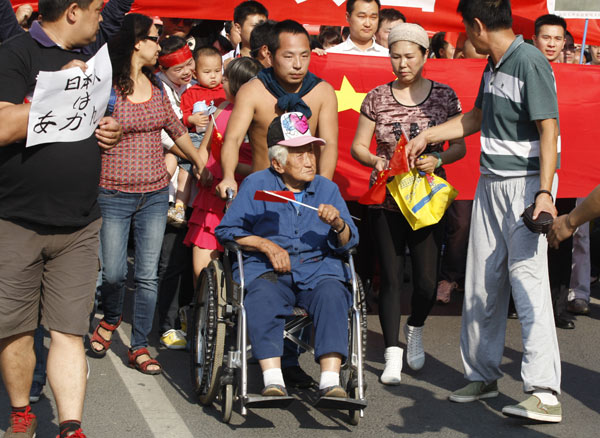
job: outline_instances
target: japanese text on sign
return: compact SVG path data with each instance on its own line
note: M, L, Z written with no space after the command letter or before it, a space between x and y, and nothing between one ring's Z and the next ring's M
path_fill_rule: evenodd
M112 70L107 48L105 44L95 56L86 62L87 68L85 73L78 67L52 72L40 72L38 76L29 116L27 140L26 147L38 145L43 143L80 141L89 137L93 134L100 120L104 116L110 95L112 80Z

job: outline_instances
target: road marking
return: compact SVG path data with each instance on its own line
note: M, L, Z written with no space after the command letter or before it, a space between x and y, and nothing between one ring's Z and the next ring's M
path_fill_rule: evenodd
M107 354L134 401L139 409L154 437L161 438L169 437L188 438L195 438L187 426L183 419L178 413L164 392L154 376L145 375L134 369L124 366L121 358L111 349ZM130 345L130 340L121 326L116 330L124 346Z

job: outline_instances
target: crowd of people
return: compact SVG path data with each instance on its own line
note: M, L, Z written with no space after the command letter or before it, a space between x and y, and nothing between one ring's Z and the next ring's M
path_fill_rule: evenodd
M523 342L522 376L526 400L503 408L503 414L548 422L562 421L560 394L561 370L556 328L575 328L570 314L589 314L591 265L589 221L599 214L597 189L587 199L557 200L560 136L553 62L600 64L600 46L576 46L564 19L551 14L537 18L531 45L513 31L509 0L460 0L458 8L466 33L439 32L432 36L396 9L382 9L379 0L347 0L347 27L321 26L318 35L310 35L302 24L292 20L270 21L268 9L257 1L243 1L235 8L231 22L155 17L129 13L133 0L40 0L38 12L26 4L13 13L9 0L0 0L0 284L0 367L11 405L9 437L34 437L37 421L29 404L38 401L48 375L58 409L59 437L85 437L81 424L88 366L83 341L97 309L104 314L89 336L89 355L104 358L124 317L132 326L127 364L145 374L160 374L163 369L147 348L157 312L160 341L165 348L186 350L188 310L201 271L222 254L224 242L235 241L248 251L247 307L249 337L263 374L265 396L287 396L286 387L310 387L316 382L298 366L298 349L282 340L282 311L300 303L315 321L315 358L322 364L318 386L321 397L348 397L340 382L340 366L348 348L346 313L352 298L343 283L349 276L335 254L359 243L358 270L378 310L384 339L382 385L400 384L404 354L399 338L402 294L410 292L411 312L403 329L408 367L418 371L426 364L422 332L434 303L448 303L455 291L465 291L460 347L467 385L449 394L450 401L462 403L497 396L507 317L513 314L521 321ZM481 131L480 177L474 200L453 202L441 222L414 231L389 192L382 203L366 207L343 199L333 179L338 156L338 110L334 87L309 71L310 58L328 53L388 57L395 80L372 89L364 99L350 152L358 165L373 168L370 185L389 167L399 140L405 135L408 164L423 173L446 177L445 168L466 155L464 137ZM109 108L91 137L76 141L57 141L25 149L27 123L38 73L85 65L107 42L113 76ZM452 88L423 76L423 66L430 59L488 58L475 104L467 113ZM312 216L293 204L277 207L251 200L255 191L266 187L293 192L293 199L318 209ZM534 219L544 212L556 218L547 238L528 230L520 214L532 203ZM133 315L122 315L130 254L133 258ZM405 286L407 254L411 262L412 292ZM42 343L46 329L51 339L47 360ZM225 214L225 198L238 195ZM349 213L362 218L357 228Z

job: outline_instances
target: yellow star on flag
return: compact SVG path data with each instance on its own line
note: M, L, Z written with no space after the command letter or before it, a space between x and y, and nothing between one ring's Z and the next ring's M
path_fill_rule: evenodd
M362 93L356 92L349 80L344 76L339 90L335 90L336 95L338 102L338 112L342 112L351 109L359 113L363 101L367 93Z

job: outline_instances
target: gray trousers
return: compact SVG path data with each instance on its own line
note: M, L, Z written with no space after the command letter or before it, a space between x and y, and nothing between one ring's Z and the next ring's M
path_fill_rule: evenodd
M590 299L590 284L591 268L590 251L589 228L589 222L579 226L573 235L572 266L571 277L569 291L568 300L571 301L577 298L583 299L589 303ZM582 203L585 198L577 198L576 206Z
M521 371L525 392L530 392L537 388L560 392L561 366L553 314L549 282L547 259L547 242L544 236L533 233L527 229L520 216L526 206L533 202L534 195L539 188L539 176L515 177L511 178L483 175L479 179L473 206L467 261L461 335L461 348L466 380L490 383L502 376L500 365L504 350L507 312L511 288L517 312L521 323L524 353L522 358ZM557 182L556 177L552 193L556 193Z

